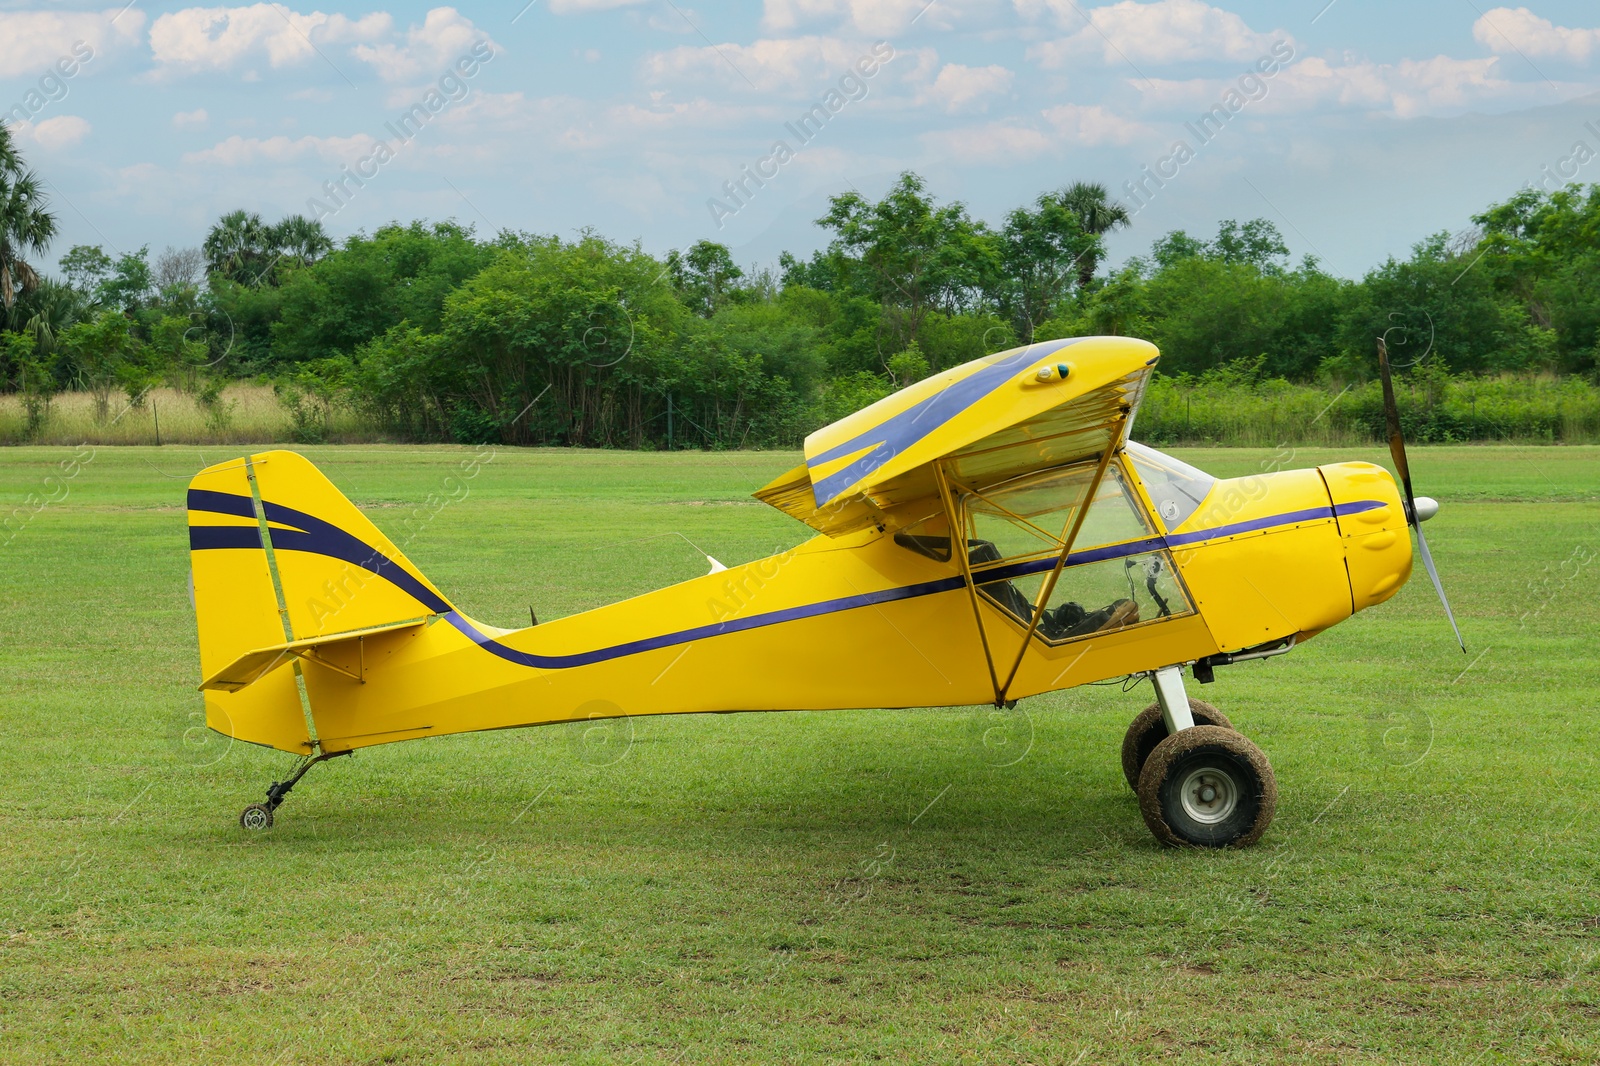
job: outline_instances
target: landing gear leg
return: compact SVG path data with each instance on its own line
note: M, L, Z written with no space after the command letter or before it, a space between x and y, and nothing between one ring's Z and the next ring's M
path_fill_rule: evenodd
M1184 687L1181 666L1169 666L1149 673L1168 735L1172 735L1195 725Z
M273 781L268 789L266 802L248 805L241 813L239 820L241 828L251 830L269 829L274 823L273 813L282 803L287 795L312 766L329 759L354 754L351 749L305 757L288 780L283 782Z

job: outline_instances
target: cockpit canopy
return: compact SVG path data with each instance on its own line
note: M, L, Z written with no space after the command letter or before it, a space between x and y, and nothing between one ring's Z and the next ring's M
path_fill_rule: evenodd
M1127 463L1110 463L1074 537L1073 530L1099 464L1091 461L1014 478L981 488L952 479L953 501L964 530L968 564L979 592L1025 628L1040 611L1036 635L1050 644L1193 612L1193 605L1176 572L1161 532L1182 523L1199 506L1215 479L1156 450L1130 443L1125 452ZM896 544L943 562L952 559L948 513L941 507L894 536ZM1142 482L1161 519L1150 516L1130 477ZM1071 552L1054 576L1070 538Z

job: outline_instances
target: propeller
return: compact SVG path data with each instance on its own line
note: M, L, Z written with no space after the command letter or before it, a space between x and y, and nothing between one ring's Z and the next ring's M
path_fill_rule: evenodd
M1386 341L1380 337L1377 343L1389 447L1404 495L1406 521L1416 532L1419 554L1447 616L1463 653L1466 649L1426 542L1421 523L1436 514L1439 508L1438 502L1428 497L1415 497L1413 489L1392 381Z

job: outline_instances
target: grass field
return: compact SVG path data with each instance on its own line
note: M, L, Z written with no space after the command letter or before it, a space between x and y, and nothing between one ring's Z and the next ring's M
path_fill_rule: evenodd
M182 502L186 480L203 462L196 448L100 448L65 485L46 482L71 448L0 449L0 518L18 506L33 516L0 535L0 1063L35 1063L1140 1062L1594 1063L1600 1053L1600 448L1417 448L1415 479L1446 506L1427 529L1472 654L1462 657L1425 580L1280 659L1226 668L1202 691L1271 755L1281 791L1277 822L1253 851L1165 852L1151 840L1117 766L1122 731L1151 693L1103 687L1038 697L997 718L987 709L646 718L595 735L570 726L446 738L369 750L312 770L266 834L245 836L234 819L291 760L196 729L200 706ZM499 450L458 503L425 505L467 448L332 447L304 449L465 611L503 626L577 611L704 572L679 532L728 564L798 542L804 528L746 495L794 461L784 453L654 454ZM1258 470L1270 452L1181 450L1182 457L1223 476ZM1302 449L1294 466L1336 457Z

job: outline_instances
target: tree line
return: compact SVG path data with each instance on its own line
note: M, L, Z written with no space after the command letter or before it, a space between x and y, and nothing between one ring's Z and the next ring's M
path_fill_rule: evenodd
M487 237L453 221L396 223L334 242L317 222L295 215L272 223L241 209L218 219L200 247L109 254L97 246L74 246L60 256L57 276L39 266L57 231L39 181L0 126L0 382L20 396L31 426L44 425L58 391L87 390L103 419L118 392L134 404L155 383L184 389L223 424L228 383L243 379L273 383L301 440L317 440L333 411L346 407L398 439L651 448L793 445L809 431L935 371L1036 339L1095 334L1139 335L1162 347L1160 373L1183 387L1207 381L1362 383L1374 375L1374 338L1385 333L1410 374L1593 379L1600 321L1600 187L1523 191L1473 217L1471 230L1433 235L1353 281L1331 276L1309 255L1296 264L1270 220L1222 221L1212 236L1173 231L1121 267L1106 270L1106 238L1130 219L1100 184L1081 182L1044 193L991 226L958 202L941 202L917 174L903 173L877 201L854 192L833 197L818 223L829 242L806 259L784 253L773 266L741 268L725 246L706 240L660 256L587 230L570 239L510 230Z

